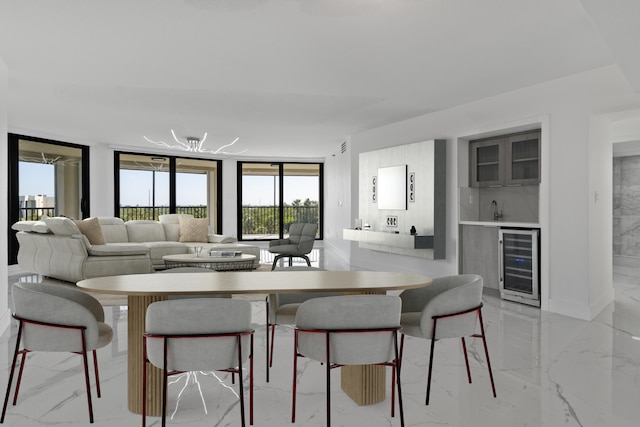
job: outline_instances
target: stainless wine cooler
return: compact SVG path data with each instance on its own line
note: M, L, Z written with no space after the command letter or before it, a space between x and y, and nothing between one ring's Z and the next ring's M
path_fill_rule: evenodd
M539 254L538 250L539 230L535 229L522 230L518 229L499 229L499 270L500 274L499 283L501 298L534 306L540 307L539 266Z

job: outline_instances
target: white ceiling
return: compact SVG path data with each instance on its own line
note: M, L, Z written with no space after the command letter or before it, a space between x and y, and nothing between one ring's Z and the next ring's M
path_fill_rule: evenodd
M640 38L640 27L634 21L640 14L640 0L341 0L113 0L100 2L83 0L2 0L0 7L0 56L9 69L9 131L79 143L146 147L148 152L160 152L142 137L171 142L171 128L179 137L208 135L205 146L215 149L240 137L233 149L248 150L243 157L323 158L335 150L350 134L527 86L616 63L636 90L640 89L640 57L633 48Z

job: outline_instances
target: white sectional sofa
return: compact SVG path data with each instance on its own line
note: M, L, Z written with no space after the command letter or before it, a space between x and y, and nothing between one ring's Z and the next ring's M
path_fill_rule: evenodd
M218 250L234 250L257 256L253 268L259 267L260 257L260 249L254 246L240 244L232 237L208 233L205 220L196 220L190 215L178 214L160 215L160 221L137 220L124 222L120 218L110 217L90 218L84 221L76 221L62 217L46 218L42 221L23 221L13 224L12 228L18 231L17 238L19 243L18 264L22 270L67 281L74 282L88 278L124 274L150 273L157 269L164 269L163 256L193 252L193 246L203 246L203 252L214 248Z

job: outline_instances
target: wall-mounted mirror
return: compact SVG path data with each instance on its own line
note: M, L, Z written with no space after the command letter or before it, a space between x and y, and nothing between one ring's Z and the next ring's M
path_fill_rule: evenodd
M378 209L397 210L407 210L407 165L396 166L378 168L377 176L378 186Z

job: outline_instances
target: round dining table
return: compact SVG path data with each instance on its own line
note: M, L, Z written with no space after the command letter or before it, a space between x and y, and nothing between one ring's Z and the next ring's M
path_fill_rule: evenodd
M209 293L214 294L255 294L340 291L346 294L379 294L391 290L411 289L431 285L432 279L424 275L373 271L292 271L278 274L252 271L248 272L212 272L120 275L86 279L76 283L79 288L98 293L128 295L128 405L130 412L142 413L142 350L146 311L150 303L167 299L168 295L177 294L181 295ZM359 405L373 404L385 399L385 377L384 366L346 366L341 369L342 389ZM150 365L147 375L147 414L157 416L161 414L162 371Z

